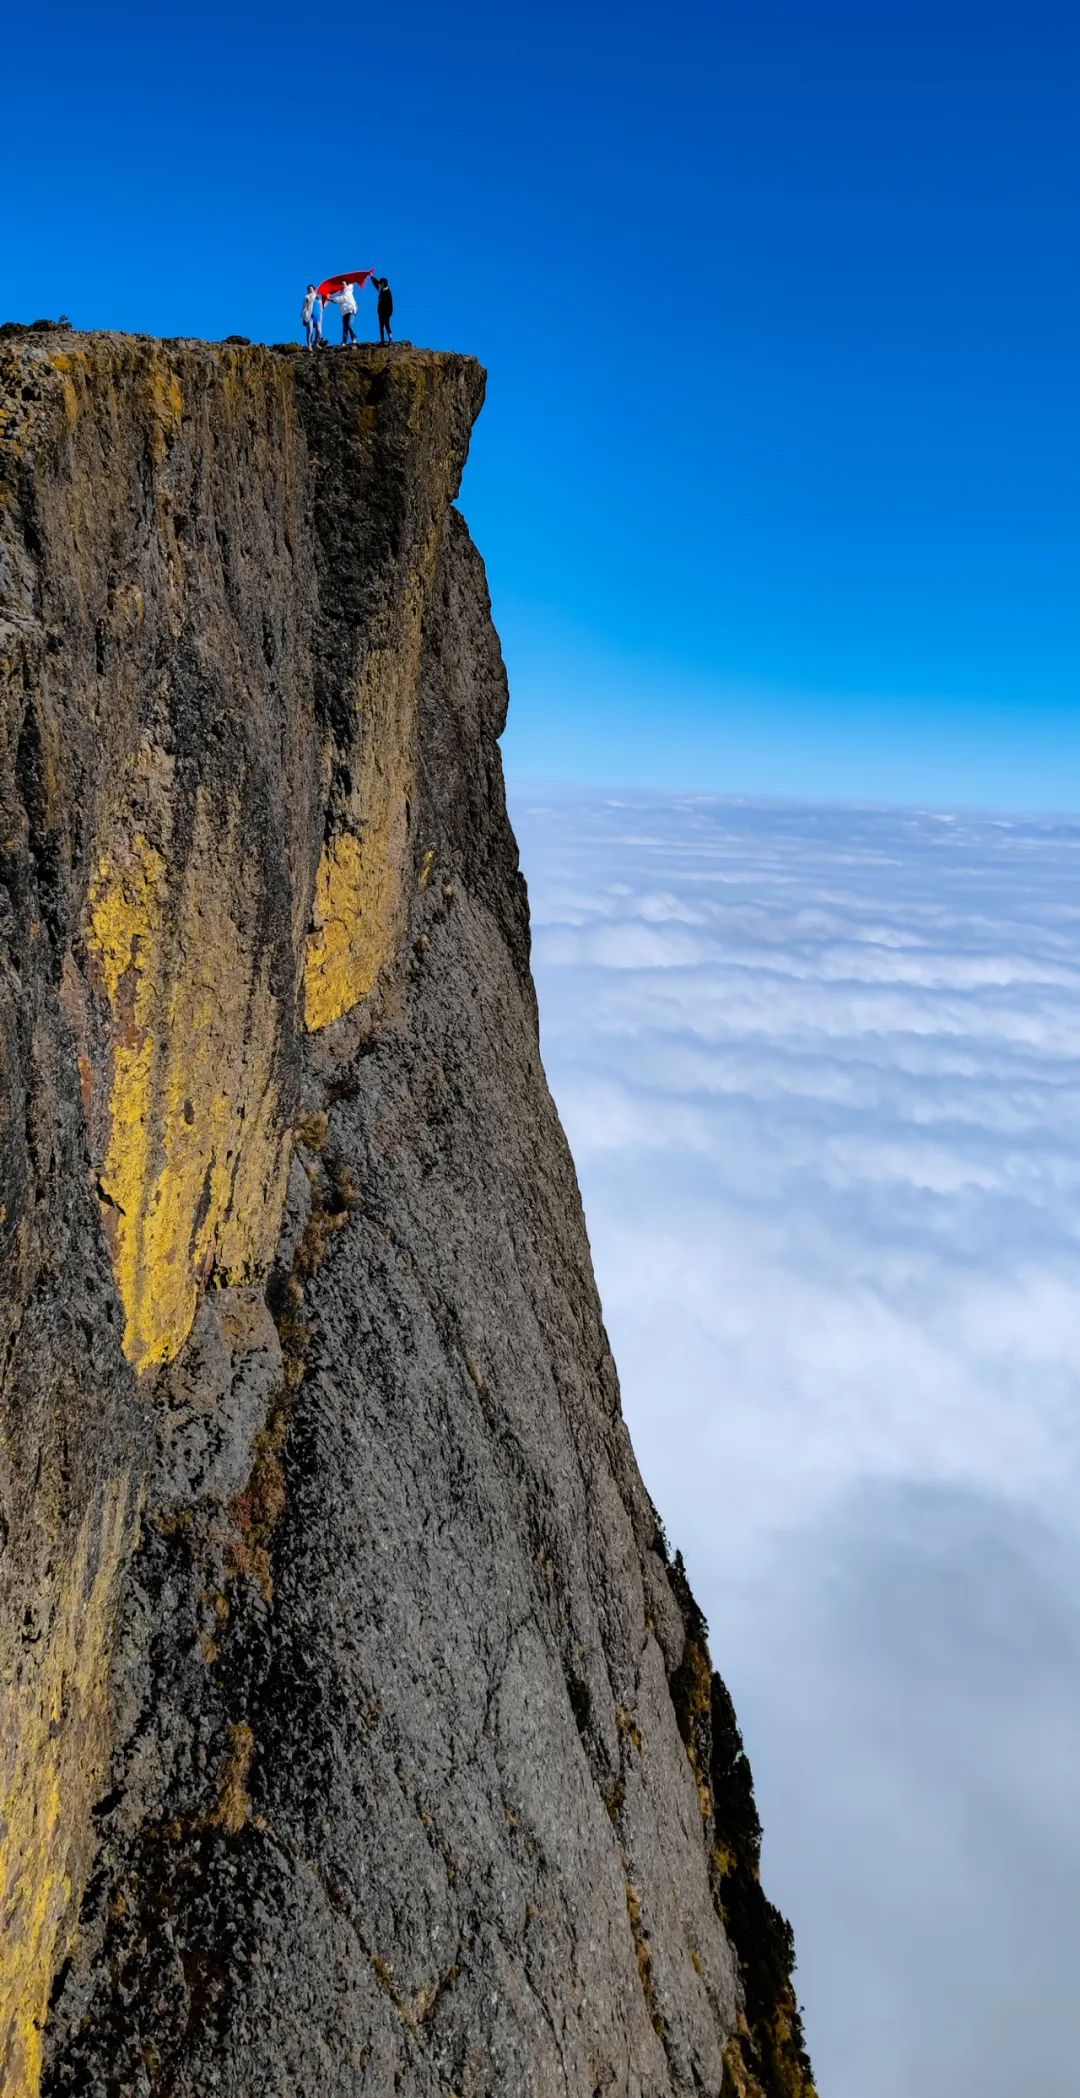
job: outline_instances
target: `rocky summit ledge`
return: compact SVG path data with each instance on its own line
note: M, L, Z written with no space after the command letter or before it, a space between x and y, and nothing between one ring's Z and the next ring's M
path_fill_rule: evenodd
M679 1559L673 1561L633 1460L597 1299L574 1172L540 1064L525 901L498 758L507 687L481 563L454 503L485 376L473 359L401 345L325 351L84 334L56 327L0 330L0 2084L7 2098L389 2098L808 2097L789 1933L758 1884L759 1831L742 1744Z
M346 345L328 337L319 352L308 351L304 341L293 339L271 343L258 342L241 334L233 334L215 341L197 337L166 337L119 330L82 330L64 320L39 319L31 322L12 320L0 322L0 345L26 345L41 349L130 344L164 349L193 348L207 352L239 349L268 350L277 355L323 355L330 351L373 351L388 359L403 355L427 357L453 357L465 354L426 348L401 337L385 345L359 337L354 344ZM470 355L464 361L476 362Z
M191 338L162 338L116 332L81 332L60 322L0 323L0 436L14 436L15 405L36 372L43 377L51 370L74 381L111 375L117 384L168 369L187 373L197 383L215 367L234 376L289 369L293 383L311 387L321 371L323 387L336 372L334 383L355 387L362 373L365 388L394 374L418 386L448 380L463 384L471 397L473 418L482 404L486 376L475 358L453 352L420 348L406 341L384 345L366 342L345 346L331 342L319 351L308 351L302 343L255 344L237 336L213 343Z

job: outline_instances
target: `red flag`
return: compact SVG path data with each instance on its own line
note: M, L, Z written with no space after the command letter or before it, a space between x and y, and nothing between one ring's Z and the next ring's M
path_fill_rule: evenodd
M350 271L327 278L317 287L317 296L324 301L343 289L346 284L353 284L359 289L374 275L373 269L358 271Z

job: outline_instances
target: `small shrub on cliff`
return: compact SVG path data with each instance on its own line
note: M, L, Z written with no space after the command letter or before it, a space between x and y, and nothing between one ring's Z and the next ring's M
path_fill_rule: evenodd
M761 2092L764 2098L812 2098L814 2086L792 1979L795 1967L794 1933L788 1921L765 1895L758 1877L762 1831L753 1792L752 1777L730 1695L718 1674L711 1677L711 1777L716 1833L715 1861L720 1877L720 1898L725 1924L738 1957L744 1992L746 2029L737 2040L742 2062L749 2075L748 2090Z

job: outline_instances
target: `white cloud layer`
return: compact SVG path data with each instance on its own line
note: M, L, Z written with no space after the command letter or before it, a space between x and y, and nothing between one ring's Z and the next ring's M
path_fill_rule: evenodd
M811 2046L824 2098L1075 2097L1077 2048L1069 2014L1080 1955L1080 1292L1080 823L677 798L550 795L519 789L514 810L530 885L546 1065L578 1162L602 1295L641 1466L711 1620L714 1653L735 1694L759 1784L769 1890L794 1916Z

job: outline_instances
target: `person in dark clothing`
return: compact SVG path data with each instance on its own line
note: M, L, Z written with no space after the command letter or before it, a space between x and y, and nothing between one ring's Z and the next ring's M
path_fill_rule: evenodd
M380 329L380 343L386 343L392 340L393 295L387 277L376 278L378 294L377 310Z

